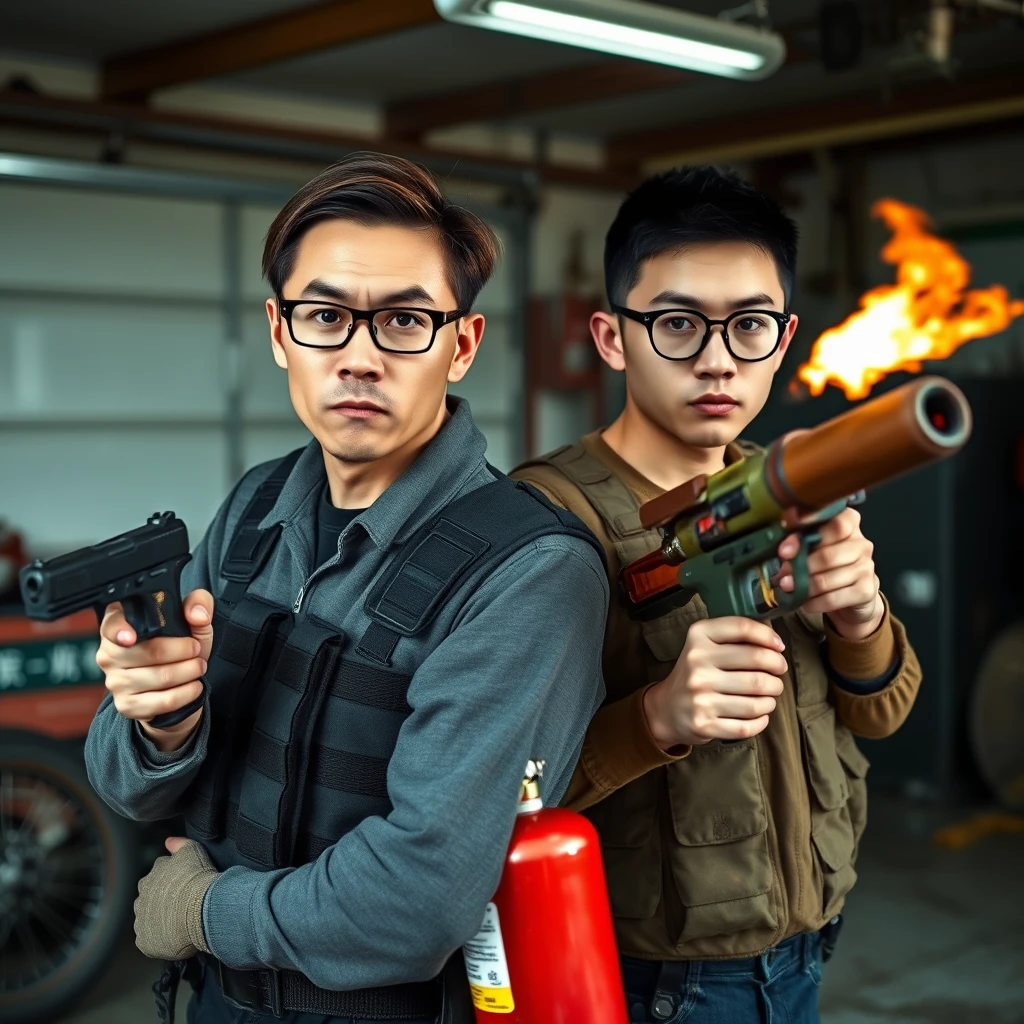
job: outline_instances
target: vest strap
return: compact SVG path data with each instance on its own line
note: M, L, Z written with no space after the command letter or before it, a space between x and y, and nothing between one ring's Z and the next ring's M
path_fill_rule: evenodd
M331 696L387 711L408 715L413 711L407 700L407 693L411 680L410 676L367 665L357 661L343 659L338 672L331 684Z
M269 970L241 971L230 968L208 954L200 954L227 998L257 1013L282 1018L286 1012L353 1019L388 1021L413 1021L437 1017L441 1007L441 984L439 980L410 983L381 988L341 991L320 989L299 972Z
M273 508L292 470L305 449L299 448L281 458L250 499L235 528L220 568L221 574L228 582L220 599L230 609L241 599L250 583L263 567L280 534L279 525L264 531L259 530L260 524Z
M576 536L589 544L604 559L604 553L596 539L573 514L554 505L529 484L514 481L488 465L496 480L460 497L404 544L372 587L364 608L373 621L359 641L356 652L387 666L400 639L422 632L437 616L451 594L471 575L484 579L512 553L541 536L554 532Z

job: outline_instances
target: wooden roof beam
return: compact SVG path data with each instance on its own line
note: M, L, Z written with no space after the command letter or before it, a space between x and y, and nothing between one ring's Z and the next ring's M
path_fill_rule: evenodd
M140 100L159 89L227 74L440 21L431 0L331 0L163 45L114 57L102 66L102 98L106 100Z
M774 108L734 117L720 117L614 136L608 142L606 151L610 168L643 166L648 172L684 163L755 159L924 133L970 124L997 121L1024 115L1024 82L1018 72L1011 70L988 75L978 75L954 81L936 80L898 93L888 103L876 92L837 97L808 106Z
M387 134L397 138L420 138L430 131L452 125L520 116L535 112L670 87L694 79L694 74L663 65L616 59L589 65L509 80L393 103L387 108L385 121Z

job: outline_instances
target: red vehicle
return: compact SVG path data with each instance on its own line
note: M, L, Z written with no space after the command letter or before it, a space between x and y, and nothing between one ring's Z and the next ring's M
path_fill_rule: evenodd
M16 586L16 570L28 560L17 537L0 525L0 1019L6 1024L34 1024L52 1020L103 974L128 920L139 875L139 837L135 827L105 806L88 784L82 754L84 736L105 692L95 660L98 636L96 616L88 611L49 624L24 617Z

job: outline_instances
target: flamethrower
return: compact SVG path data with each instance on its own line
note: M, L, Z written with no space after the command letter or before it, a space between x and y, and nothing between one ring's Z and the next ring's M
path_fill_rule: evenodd
M662 547L622 568L620 581L631 616L640 619L656 618L700 595L711 617L735 615L766 620L797 610L808 598L807 555L819 541L818 528L851 504L859 503L867 489L959 452L970 435L972 418L969 404L959 388L941 377L928 376L882 395L814 428L780 437L763 451L747 457L710 476L703 474L643 505L640 512L643 527L661 531ZM782 565L776 549L791 532L801 535L800 551L791 562L794 590L788 593L775 586Z

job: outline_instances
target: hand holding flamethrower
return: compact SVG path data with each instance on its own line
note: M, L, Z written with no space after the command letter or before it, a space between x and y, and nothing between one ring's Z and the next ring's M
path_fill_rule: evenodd
M686 644L669 677L645 691L644 710L653 738L662 747L748 738L763 730L782 690L783 643L766 621L800 609L826 613L850 640L877 628L877 581L870 562L870 546L861 535L849 506L860 502L865 490L957 452L967 442L971 427L971 409L959 389L940 377L924 377L862 405L811 430L794 433L712 475L698 477L641 507L641 524L662 534L662 547L624 567L619 577L627 609L635 619L655 619L700 595L711 618L695 622L687 631ZM858 544L866 550L868 575L845 563ZM841 589L850 581L843 576L857 577L856 586Z
M619 578L633 615L641 620L657 617L700 594L711 617L736 615L764 621L797 610L807 601L810 585L806 557L817 541L820 526L863 498L865 490L960 451L971 433L971 409L959 388L940 377L923 377L811 429L779 438L764 451L745 458L710 476L701 475L645 504L640 511L642 526L662 532L662 548L624 567ZM777 585L781 568L778 547L793 532L803 540L791 561L792 589L786 592Z

